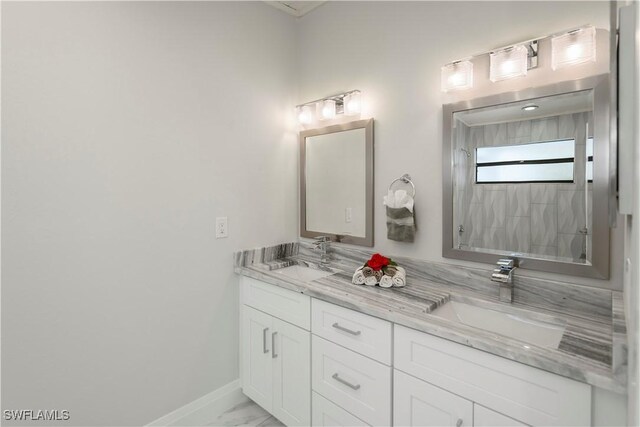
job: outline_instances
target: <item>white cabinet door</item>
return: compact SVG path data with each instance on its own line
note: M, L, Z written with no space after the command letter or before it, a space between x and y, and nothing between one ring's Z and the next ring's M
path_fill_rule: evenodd
M312 403L312 427L365 427L370 426L356 417L345 410L317 393L313 392Z
M309 332L278 319L273 318L273 331L269 336L271 340L271 357L274 363L273 384L273 415L288 426L296 425L309 426L311 419L311 386L310 363L310 336Z
M242 365L243 375L242 382L243 392L266 410L271 411L273 399L273 373L271 351L271 337L273 317L243 304L242 325Z
M438 426L467 427L473 426L473 403L467 400L394 369L394 426Z
M504 415L486 408L478 404L474 404L474 427L526 427L527 425L513 419Z

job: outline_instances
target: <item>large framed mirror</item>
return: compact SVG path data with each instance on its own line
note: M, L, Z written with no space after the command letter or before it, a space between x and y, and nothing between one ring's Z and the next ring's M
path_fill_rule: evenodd
M300 182L300 233L302 237L329 236L334 241L366 246L373 246L373 119L367 119L300 132L300 163L301 167Z
M608 74L457 103L444 106L443 177L443 257L495 263L498 257L516 257L523 268L604 279L609 277L609 206L615 199L615 179L609 133L609 85Z

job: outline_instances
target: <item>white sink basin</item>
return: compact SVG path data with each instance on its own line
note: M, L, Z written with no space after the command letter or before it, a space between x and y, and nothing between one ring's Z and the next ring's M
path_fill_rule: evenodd
M316 269L298 265L294 265L292 266L286 267L275 270L273 272L304 282L308 282L332 275L334 272L330 271L318 270Z
M464 324L472 327L485 330L537 346L549 348L557 348L563 336L565 327L552 317L541 315L529 315L525 312L512 308L507 312L450 300L449 302L435 310L432 314L439 317Z

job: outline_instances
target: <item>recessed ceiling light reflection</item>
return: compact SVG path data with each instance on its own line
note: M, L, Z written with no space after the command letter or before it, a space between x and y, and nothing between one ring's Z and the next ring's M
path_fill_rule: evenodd
M531 105L526 105L521 108L524 111L533 111L539 108L539 106L534 104L529 104Z

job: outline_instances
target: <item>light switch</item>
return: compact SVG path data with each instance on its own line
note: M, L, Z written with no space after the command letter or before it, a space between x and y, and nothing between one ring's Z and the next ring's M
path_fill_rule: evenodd
M215 235L217 239L220 238L227 238L228 236L228 226L227 217L218 217L216 218L215 229Z
M348 207L345 210L345 222L348 223L352 222L352 208Z

